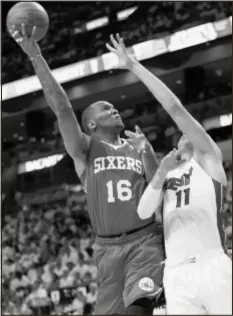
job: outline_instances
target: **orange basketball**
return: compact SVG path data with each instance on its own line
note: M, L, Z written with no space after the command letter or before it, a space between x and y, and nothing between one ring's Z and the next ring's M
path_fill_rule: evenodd
M42 39L46 35L49 25L49 18L47 13L41 5L36 2L19 2L13 6L8 13L7 18L7 26L8 32L12 25L15 25L17 30L21 31L21 24L24 23L25 25L26 35L30 36L32 32L33 26L37 27L34 37L35 40L38 41Z

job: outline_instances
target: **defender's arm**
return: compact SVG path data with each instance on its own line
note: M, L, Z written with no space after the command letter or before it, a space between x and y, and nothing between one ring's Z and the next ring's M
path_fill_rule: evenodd
M138 214L141 219L146 219L151 217L159 208L159 207L163 201L164 194L163 191L163 187L166 177L167 173L163 171L163 169L159 167L152 180L144 192L141 198L138 206L137 211Z
M147 87L175 122L179 128L189 139L193 143L196 148L204 153L211 154L217 159L222 160L221 151L215 143L209 136L204 129L190 114L183 106L180 101L166 85L158 78L139 63L136 60L133 64L131 71L138 76L138 77Z

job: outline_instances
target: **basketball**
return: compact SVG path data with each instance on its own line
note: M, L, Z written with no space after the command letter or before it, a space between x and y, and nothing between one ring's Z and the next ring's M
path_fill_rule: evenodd
M36 2L19 2L13 6L10 10L7 15L7 26L8 32L13 25L15 25L17 30L21 31L21 24L24 23L25 25L26 35L30 36L32 32L33 26L37 26L34 38L37 41L41 40L46 34L49 26L49 18L47 13L41 5Z

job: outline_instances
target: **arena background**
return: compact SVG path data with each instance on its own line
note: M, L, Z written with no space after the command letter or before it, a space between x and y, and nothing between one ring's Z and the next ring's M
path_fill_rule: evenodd
M68 94L78 119L83 108L94 101L103 99L112 102L119 110L129 130L138 124L151 142L160 159L175 145L180 134L175 125L144 86L129 72L115 69L116 61L112 54L107 53L105 45L111 33L119 32L139 60L166 83L182 101L190 112L200 121L222 150L228 181L223 214L229 252L232 246L232 106L232 11L231 2L111 2L64 3L42 2L50 17L50 26L48 34L40 43L43 55ZM39 84L35 78L31 64L5 30L6 15L13 2L2 2L2 203L2 314L91 314L95 302L97 273L92 256L92 246L94 238L86 210L86 197L74 170L71 158L66 153L52 111L48 108Z

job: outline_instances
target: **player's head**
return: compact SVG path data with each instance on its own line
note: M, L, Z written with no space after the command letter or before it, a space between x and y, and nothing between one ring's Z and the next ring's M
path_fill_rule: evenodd
M184 148L183 149L181 156L181 157L185 159L185 158L189 156L189 157L193 155L194 150L194 146L193 145L191 141L190 143L190 141L186 135L182 135L178 143L178 149Z
M97 132L105 132L109 133L113 132L116 133L120 133L124 127L122 120L118 112L113 105L105 101L99 101L94 103L89 106L83 111L82 118L82 125L84 132L90 135Z

